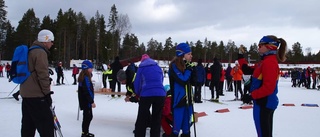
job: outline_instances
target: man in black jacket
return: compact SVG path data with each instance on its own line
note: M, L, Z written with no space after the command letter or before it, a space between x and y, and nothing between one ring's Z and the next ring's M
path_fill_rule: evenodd
M211 79L211 83L210 86L212 99L211 100L215 101L219 101L219 91L218 87L219 89L219 84L221 73L221 65L217 58L215 56L214 60L213 65L210 66L211 75L212 75ZM214 100L214 89L216 92L216 97Z

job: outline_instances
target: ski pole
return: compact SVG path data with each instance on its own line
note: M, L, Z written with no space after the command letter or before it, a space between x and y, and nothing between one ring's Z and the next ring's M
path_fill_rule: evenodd
M79 119L80 107L78 104L78 109L77 118L77 122Z
M9 93L7 97L9 97L18 86L19 85L21 85L19 84L17 85L16 85L14 89Z

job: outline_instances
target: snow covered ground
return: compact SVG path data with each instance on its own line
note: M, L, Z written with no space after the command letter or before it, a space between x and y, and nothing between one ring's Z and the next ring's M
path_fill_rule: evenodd
M278 108L274 114L274 137L318 137L320 134L320 109L319 107L305 107L300 105L304 103L320 104L320 91L302 88L291 88L290 79L280 78L279 87L279 95L280 102ZM198 137L253 137L257 136L254 125L252 115L252 109L238 109L242 102L236 101L226 101L234 98L234 92L224 92L225 96L219 97L224 104L218 104L209 102L205 102L201 104L194 104L195 112L205 112L209 115L200 118L196 125L196 133ZM123 97L117 99L113 99L108 95L95 94L95 101L97 106L93 111L94 116L90 128L90 132L94 133L97 137L128 137L133 136L134 125L137 114L138 104L134 103L126 103ZM56 113L61 124L64 137L79 137L81 132L82 111L77 121L78 107L78 103L76 90L77 86L70 84L74 81L71 76L71 71L65 71L65 81L66 85L58 86L52 86L52 90L56 93L52 96L53 100L53 104L56 108ZM0 99L0 136L5 137L16 137L20 136L21 122L21 100L17 101L13 99ZM8 82L7 78L0 77L0 98L7 97L12 90L16 87L16 84ZM202 97L209 99L211 95L207 87L202 90ZM215 110L228 108L231 112L223 113L216 113ZM94 79L99 82L101 78L98 72L94 72ZM292 103L296 105L292 107L281 106L285 103ZM194 136L193 127L191 127L191 136ZM164 85L170 83L166 77ZM120 90L125 91L124 84ZM55 80L57 75L51 77ZM19 87L13 91L18 90Z

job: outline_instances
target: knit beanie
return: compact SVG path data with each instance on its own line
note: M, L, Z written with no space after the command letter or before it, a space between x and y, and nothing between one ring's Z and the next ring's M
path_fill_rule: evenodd
M148 54L143 54L141 60L141 62L146 59L151 57L148 56Z
M182 56L187 53L191 52L191 50L188 44L184 43L181 43L177 45L176 48L176 56L179 56L177 57Z
M50 42L54 41L54 35L53 34L50 30L45 29L41 30L38 34L38 39L36 39L40 42Z
M126 74L124 70L122 69L120 69L117 74L117 80L120 82L124 80L126 80Z
M88 60L84 60L86 61L83 61L81 66L82 70L89 69L89 68L93 68L93 64Z

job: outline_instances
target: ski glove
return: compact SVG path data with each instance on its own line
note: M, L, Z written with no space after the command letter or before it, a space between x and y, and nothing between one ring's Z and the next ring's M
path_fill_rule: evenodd
M55 93L52 91L50 91L50 93L44 96L46 97L44 97L45 101L49 104L50 107L52 105L52 101L51 94Z
M192 71L195 66L195 64L190 62L187 62L186 65L186 69Z

